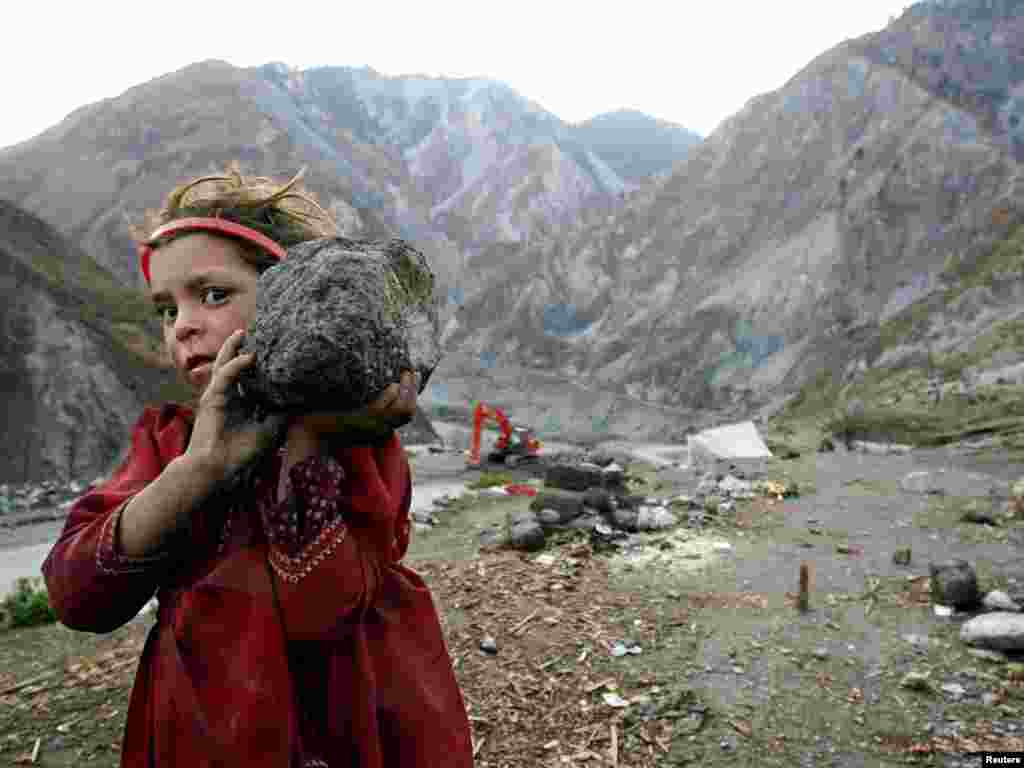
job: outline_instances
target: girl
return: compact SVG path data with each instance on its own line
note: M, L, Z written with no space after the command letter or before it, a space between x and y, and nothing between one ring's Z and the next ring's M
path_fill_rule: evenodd
M473 763L468 719L429 590L415 572L399 563L408 546L411 481L408 463L395 428L409 422L416 408L415 379L408 371L373 404L357 413L313 413L287 419L279 415L240 431L224 430L226 393L254 357L237 354L244 329L254 317L258 276L297 242L336 234L328 216L295 179L276 189L268 179L243 177L234 167L224 175L201 178L173 190L140 246L141 267L163 327L166 351L197 397L195 402L146 409L135 426L129 455L110 479L75 502L61 535L41 568L60 622L79 631L110 632L132 619L156 592L160 608L142 654L129 706L122 756L122 768L469 768ZM226 480L244 467L242 490L225 495Z

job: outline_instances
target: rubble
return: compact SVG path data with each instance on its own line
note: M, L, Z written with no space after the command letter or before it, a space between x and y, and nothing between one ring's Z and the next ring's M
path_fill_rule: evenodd
M929 570L931 578L932 598L934 603L962 610L972 608L978 605L980 601L976 574L970 564L963 560L955 559L939 563L930 563Z
M961 628L960 639L968 644L998 651L1024 651L1024 614L1005 612L994 612L981 615L968 620Z
M987 593L982 600L982 606L989 611L1017 612L1021 612L1022 608L1005 592L997 590L992 590Z

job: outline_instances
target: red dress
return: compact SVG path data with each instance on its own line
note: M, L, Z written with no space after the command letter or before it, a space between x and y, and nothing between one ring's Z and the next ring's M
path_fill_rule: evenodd
M208 502L194 512L186 539L149 558L127 558L113 547L121 509L187 447L194 414L186 407L172 404L146 410L134 429L131 454L108 482L76 500L60 537L41 568L60 622L79 631L109 633L132 619L156 592L159 602L158 618L146 641L130 701L122 757L122 768L297 768L307 765L349 768L470 768L473 764L469 722L429 589L415 572L399 563L408 546L411 481L408 463L397 434L382 447L346 448L296 464L289 473L296 503L278 501L276 493L282 455L267 457L267 471L226 510ZM284 624L278 618L267 563L271 561Z

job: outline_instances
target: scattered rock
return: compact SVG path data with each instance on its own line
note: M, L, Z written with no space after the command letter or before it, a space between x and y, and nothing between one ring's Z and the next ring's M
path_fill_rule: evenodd
M817 647L813 652L813 656L817 659L823 661L828 659L830 655L828 649L824 647Z
M989 513L983 511L977 507L975 503L965 511L961 518L961 521L994 526L998 526L999 522Z
M530 504L530 509L536 512L545 509L557 511L558 516L556 523L565 523L579 516L583 513L584 500L580 494L556 490L544 490L537 493Z
M606 472L596 465L584 465L555 464L546 468L544 478L545 487L578 492L583 492L592 487L601 488L606 486Z
M584 491L581 503L586 507L590 507L609 519L614 509L613 498L611 494L606 490L602 488L591 487Z
M1024 615L1018 613L996 612L981 615L969 620L961 627L960 639L967 644L995 650L1010 651L1024 651Z
M933 472L927 471L916 471L908 474L901 480L900 485L905 492L923 494L936 494L943 493Z
M490 636L485 636L480 642L480 649L485 653L491 655L497 654L498 650L496 642L494 638Z
M509 533L509 546L528 551L534 551L544 548L546 541L546 537L543 527L536 521L523 521L512 526Z
M662 506L651 507L644 504L638 511L636 523L637 529L643 531L661 530L672 527L678 524L678 520L675 515L666 508Z
M556 509L545 508L538 511L536 514L537 521L543 526L555 526L561 523L561 515Z
M966 693L966 689L960 683L948 683L941 686L941 690L957 699L962 698Z
M500 547L504 547L509 545L509 537L508 532L503 526L495 526L483 529L479 535L480 545L485 548Z
M904 547L896 550L893 555L893 562L896 564L905 566L910 564L911 560L911 547Z
M1007 593L997 590L992 590L987 593L982 600L982 604L985 609L989 611L1020 612L1022 609Z
M925 692L930 692L932 688L931 682L926 674L912 671L906 674L901 681L900 686L906 689L911 690Z
M965 560L955 559L936 564L932 563L929 567L931 578L932 599L934 603L962 610L972 608L978 605L980 597L976 576L973 568Z
M745 496L752 496L752 487L751 483L737 478L730 474L723 478L717 485L719 492L738 498Z

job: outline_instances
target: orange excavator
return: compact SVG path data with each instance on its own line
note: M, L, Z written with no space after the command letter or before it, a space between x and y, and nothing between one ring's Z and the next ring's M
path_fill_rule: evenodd
M466 465L473 467L480 467L480 441L483 424L488 417L494 417L502 431L493 449L488 455L488 461L499 463L512 467L524 462L539 460L539 454L542 444L530 428L512 425L501 409L489 406L482 402L477 402L473 415L473 430L471 447Z

